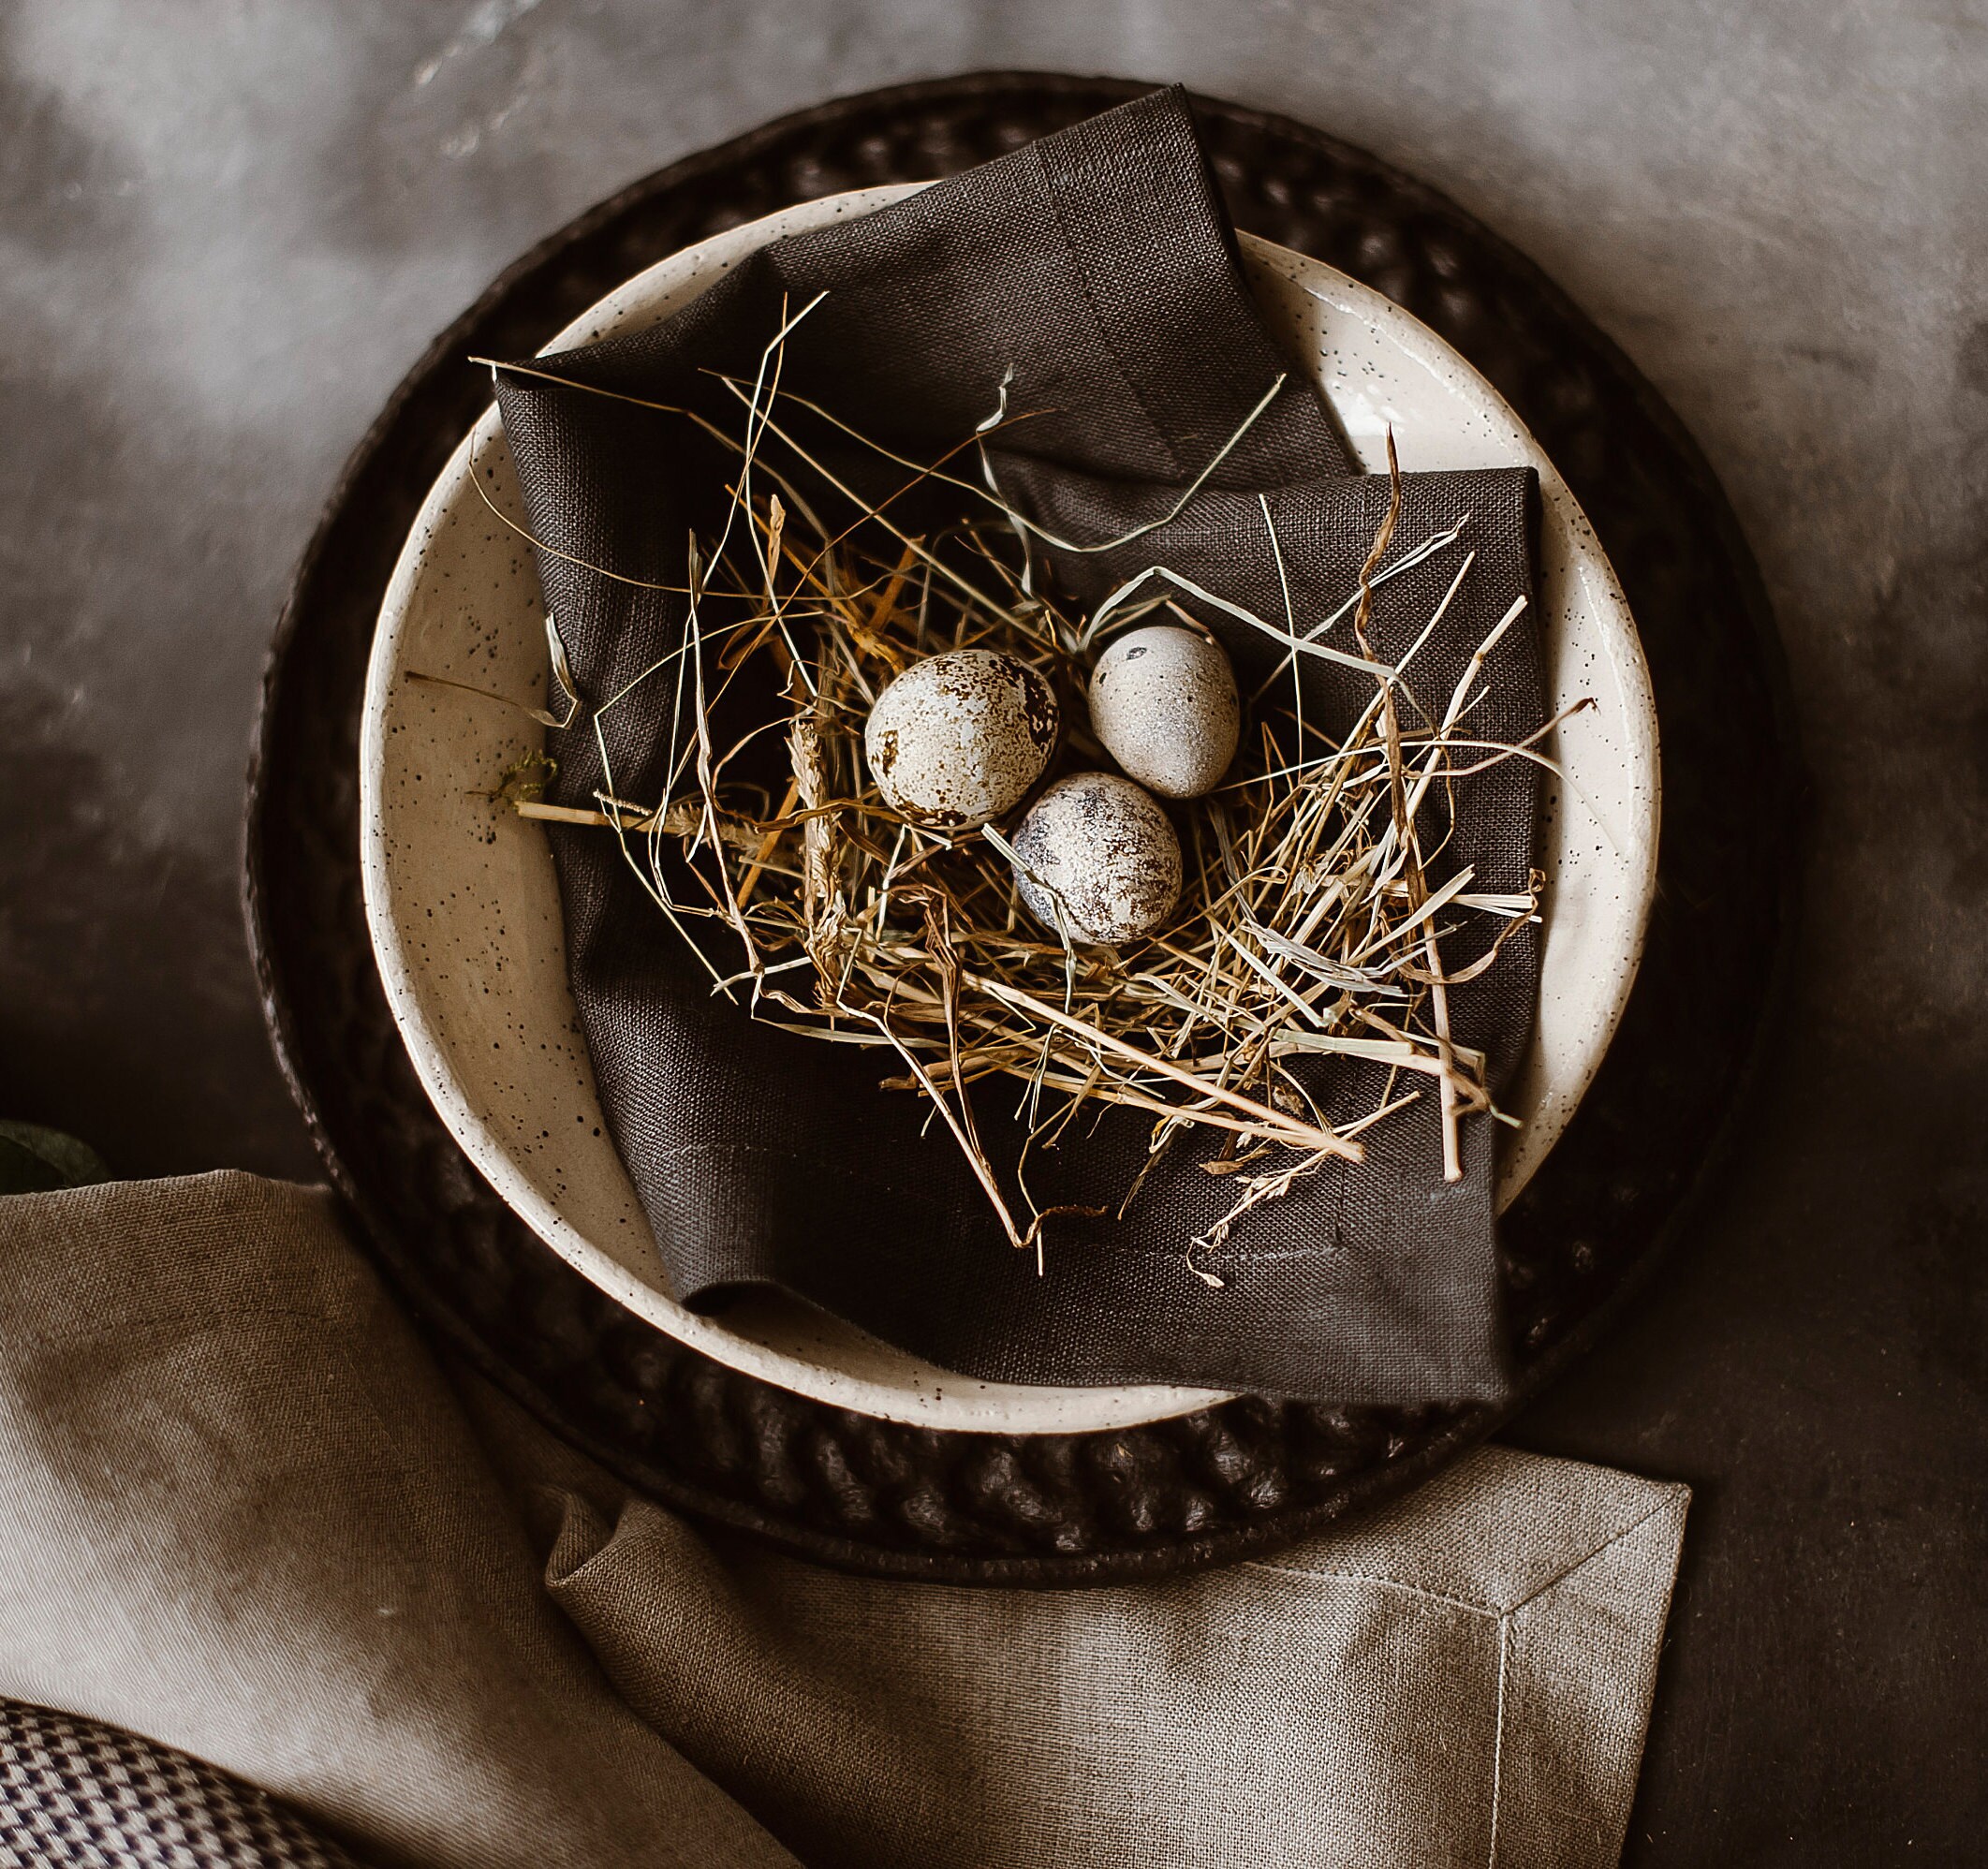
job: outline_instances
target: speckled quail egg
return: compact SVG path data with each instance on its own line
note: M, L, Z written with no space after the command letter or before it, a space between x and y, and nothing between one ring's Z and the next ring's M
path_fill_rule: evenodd
M1059 717L1054 693L1046 677L1014 655L979 648L938 654L910 667L885 688L870 712L865 731L865 751L875 781L889 804L913 822L935 829L963 829L985 823L1013 809L1041 776L1057 739Z
M1136 629L1112 642L1099 658L1089 685L1089 706L1096 737L1127 774L1155 792L1172 798L1195 798L1214 789L1233 758L1239 739L1241 713L1236 683L1229 658L1220 646L1192 630L1157 625Z
M1030 911L1053 930L1058 927L1057 901L1073 940L1107 946L1137 939L1162 926L1178 903L1183 876L1181 849L1174 829L1161 807L1141 787L1116 774L1087 773L1064 777L1048 787L1029 811L1014 839L1019 890Z

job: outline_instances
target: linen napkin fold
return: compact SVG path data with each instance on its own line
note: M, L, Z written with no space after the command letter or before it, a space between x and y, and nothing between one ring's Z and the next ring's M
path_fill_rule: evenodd
M0 1695L127 1728L254 1783L382 1869L593 1869L859 1864L921 1869L1333 1869L1380 1862L1582 1869L1616 1861L1633 1792L1687 1497L1685 1488L1498 1449L1481 1450L1410 1495L1268 1560L1156 1584L1064 1593L980 1591L847 1578L684 1523L623 1488L473 1377L449 1382L350 1243L330 1194L229 1173L0 1199Z
M568 382L699 410L734 434L742 408L711 373L748 377L782 318L811 306L786 341L780 381L910 458L932 460L987 419L1006 383L1009 408L1037 412L989 450L1004 492L1068 538L1103 542L1171 510L1285 372L1290 378L1174 523L1115 552L1048 554L1080 600L1157 561L1263 616L1309 627L1350 596L1386 506L1386 482L1356 474L1324 405L1266 331L1244 279L1235 240L1179 92L1156 93L882 209L776 243L659 326L496 372L497 396L538 553L539 572L583 699L613 696L684 640L684 599L627 580L685 586L688 530L713 537L728 465L683 419L565 387ZM1126 1220L1053 1222L1044 1271L1007 1244L970 1170L918 1098L880 1089L877 1057L773 1029L719 997L605 836L553 828L570 977L611 1129L646 1210L676 1296L699 1303L753 1282L778 1285L937 1363L992 1380L1082 1384L1161 1379L1350 1403L1499 1399L1509 1382L1495 1247L1493 1124L1466 1121L1462 1182L1444 1184L1431 1098L1367 1134L1364 1167L1331 1166L1241 1222L1220 1253L1217 1290L1188 1270L1186 1251L1234 1199L1185 1149L1164 1159ZM1516 470L1407 476L1396 557L1454 529L1451 544L1377 590L1376 653L1400 655L1469 560L1441 629L1417 658L1416 691L1439 712L1475 648L1532 582L1534 476ZM1539 773L1516 759L1456 786L1458 827L1442 861L1475 864L1479 890L1523 892L1536 850ZM1150 1120L1115 1109L1031 1161L1040 1203L1115 1206L1145 1160ZM1539 954L1528 928L1451 1008L1456 1038L1487 1052L1495 1092L1532 1029ZM619 796L660 797L669 756L667 704L623 703L601 724ZM1527 615L1498 647L1483 737L1529 732L1541 719L1538 646ZM1377 1108L1389 1086L1380 1067L1320 1057L1296 1067L1337 1120ZM547 740L560 765L554 800L587 806L606 778L590 715ZM1373 693L1362 678L1302 656L1312 720L1344 728ZM1247 693L1277 667L1276 645L1219 610L1190 604L1227 640ZM998 1169L1012 1170L1023 1138L998 1088L978 1098L981 1135ZM872 483L878 461L816 423L808 445L859 486Z

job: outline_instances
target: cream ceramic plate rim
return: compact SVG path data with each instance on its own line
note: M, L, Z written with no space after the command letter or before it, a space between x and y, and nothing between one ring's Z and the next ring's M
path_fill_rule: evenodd
M368 925L391 1010L422 1083L453 1138L503 1198L539 1236L613 1299L676 1338L751 1375L832 1405L919 1425L1018 1434L1105 1429L1177 1414L1218 1399L1215 1391L1164 1387L1037 1388L979 1382L885 1353L904 1370L888 1381L778 1348L678 1305L574 1226L516 1157L463 1082L400 923L420 905L396 902L397 876L386 801L395 705L405 690L401 648L433 538L468 490L469 470L502 442L493 408L455 450L428 495L389 582L369 668L361 743L362 870ZM1502 1210L1549 1150L1597 1068L1633 983L1654 886L1658 808L1655 708L1634 625L1599 546L1551 463L1489 383L1409 314L1326 265L1244 235L1258 293L1302 342L1363 326L1396 365L1411 366L1483 406L1475 413L1504 459L1526 459L1539 469L1546 506L1541 550L1579 589L1616 691L1611 718L1623 742L1613 753L1639 783L1603 836L1616 863L1617 895L1596 911L1616 931L1607 977L1583 999L1585 1034L1555 1040L1579 1052L1577 1065L1541 1083L1549 1008L1511 1103L1537 1098L1536 1115L1500 1159L1499 1202ZM736 258L772 237L879 206L923 184L872 189L805 204L717 236L647 268L582 315L545 348L568 349L617 328L636 329L662 297L694 280L699 290ZM1367 396L1368 365L1334 339L1322 349L1324 389L1362 466L1375 471L1390 407ZM866 1339L852 1346L847 1327L776 1317L768 1332L821 1344L827 1356L877 1362ZM1398 432L1405 469L1416 470L1419 436L1407 427ZM1566 850L1568 813L1584 808L1563 799L1552 836ZM1546 947L1551 954L1555 908L1550 904Z

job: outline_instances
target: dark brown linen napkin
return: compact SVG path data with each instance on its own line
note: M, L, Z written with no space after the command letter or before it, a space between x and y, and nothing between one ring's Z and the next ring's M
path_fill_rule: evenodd
M712 533L726 464L681 418L562 388L547 375L699 410L735 434L742 408L710 372L750 377L781 320L825 293L787 340L782 382L910 457L932 460L987 419L1006 380L1010 408L1041 411L989 452L1007 495L1064 537L1102 542L1170 511L1285 371L1294 376L1173 522L1107 553L1050 552L1064 587L1084 603L1155 563L1271 618L1316 622L1349 596L1389 501L1387 482L1356 473L1324 407L1262 327L1182 94L1159 92L886 208L762 248L694 304L653 329L497 373L498 398L552 610L583 701L599 701L683 640L684 600L626 581L685 584L687 532ZM1445 1185L1433 1097L1368 1133L1364 1165L1327 1168L1235 1229L1216 1260L1220 1289L1192 1274L1185 1248L1232 1204L1232 1192L1180 1151L1153 1175L1126 1221L1056 1224L1043 1271L1007 1245L968 1169L919 1099L879 1088L877 1058L759 1025L719 997L600 832L554 831L571 979L608 1116L680 1298L697 1303L755 1281L779 1285L940 1364L992 1380L1061 1383L1178 1381L1349 1403L1496 1399L1509 1381L1495 1264L1492 1123L1465 1124L1463 1181ZM1532 581L1535 478L1521 469L1406 476L1394 558L1456 528L1456 541L1376 590L1375 652L1386 660L1406 651L1472 551L1472 567L1411 679L1424 705L1439 713L1474 650ZM1539 769L1514 759L1459 785L1444 874L1472 863L1476 890L1523 892L1538 846ZM1451 1005L1455 1037L1488 1052L1494 1090L1508 1080L1530 1032L1538 989L1538 945L1527 930ZM1030 1166L1040 1202L1113 1205L1144 1160L1147 1122L1116 1111ZM1527 615L1493 656L1480 739L1517 739L1541 719L1538 644ZM626 705L603 724L620 796L651 799L663 786L668 719ZM1318 1059L1307 1085L1337 1121L1375 1108L1387 1082L1379 1067ZM550 738L559 802L586 805L604 780L586 716ZM1308 711L1343 728L1373 693L1366 677L1305 659ZM1193 605L1228 642L1246 693L1277 666L1276 644L1217 611ZM983 1141L1005 1173L1021 1142L998 1091L979 1101ZM816 428L809 438L858 480L876 462ZM1444 951L1452 971L1473 958L1462 940Z

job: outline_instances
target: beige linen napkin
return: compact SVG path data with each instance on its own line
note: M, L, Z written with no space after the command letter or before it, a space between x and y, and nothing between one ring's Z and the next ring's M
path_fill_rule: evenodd
M0 1210L0 1694L129 1727L259 1784L376 1862L434 1869L617 1868L789 1864L788 1854L620 1702L544 1593L523 1528L434 1364L344 1234L331 1195L230 1174L9 1198Z
M0 1694L99 1717L185 1749L269 1788L376 1862L439 1869L644 1864L809 1864L1000 1865L1602 1864L1620 1854L1686 1504L1685 1488L1491 1449L1411 1496L1274 1559L1163 1584L1073 1593L982 1592L850 1579L694 1528L620 1488L478 1383L452 1390L349 1243L328 1194L223 1174L0 1199Z

